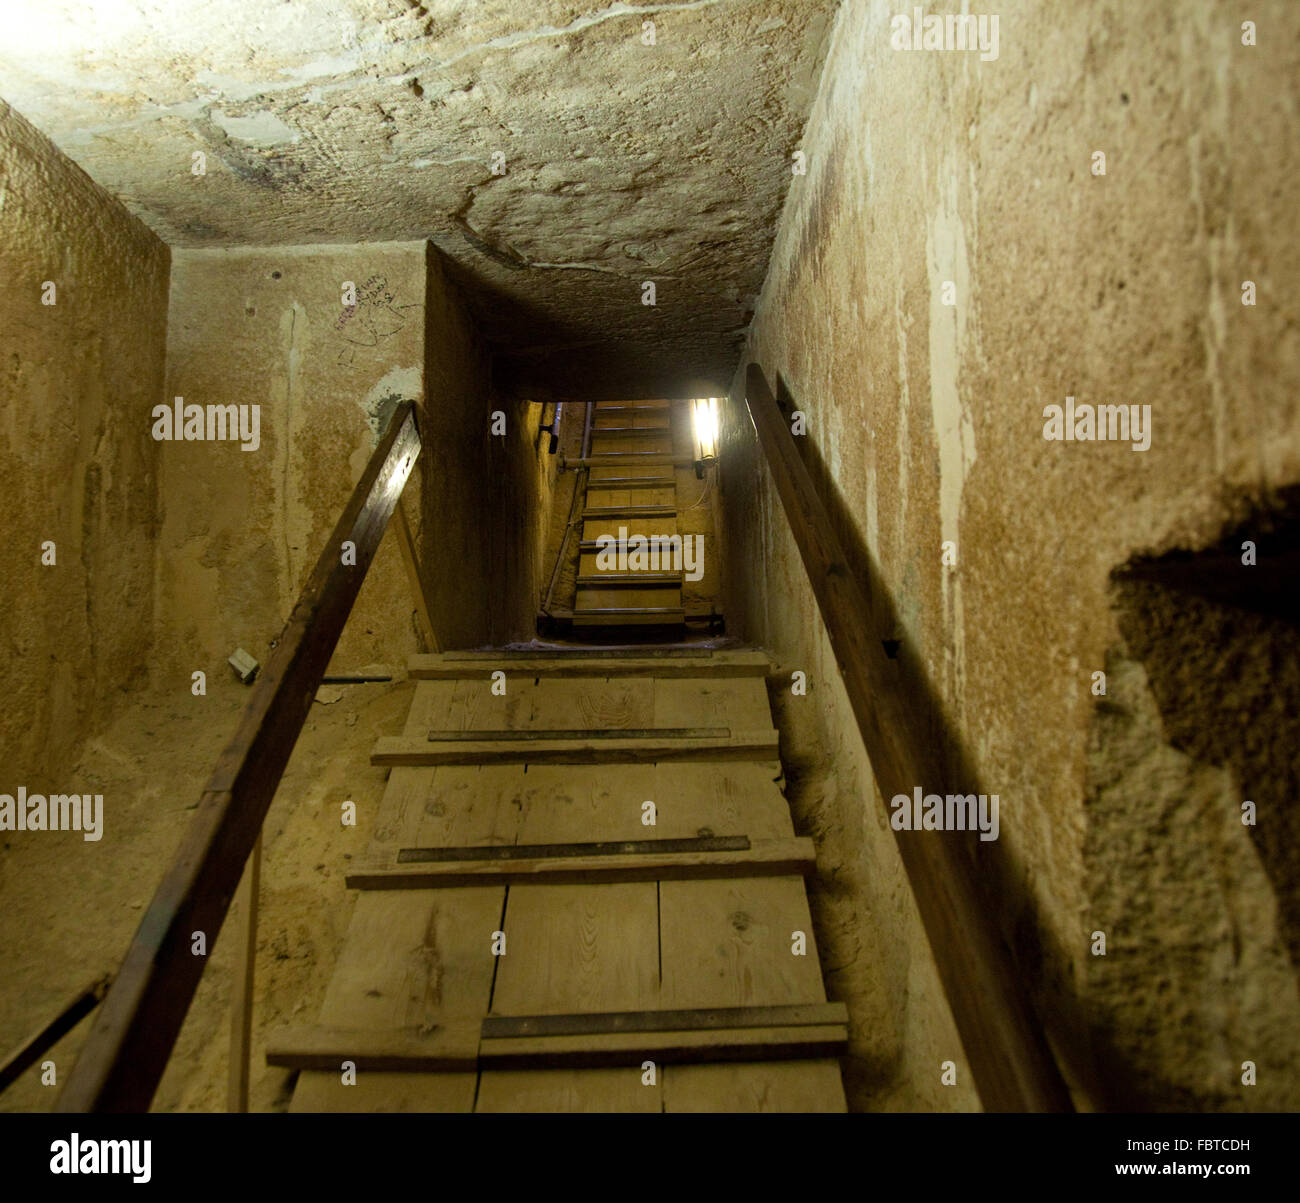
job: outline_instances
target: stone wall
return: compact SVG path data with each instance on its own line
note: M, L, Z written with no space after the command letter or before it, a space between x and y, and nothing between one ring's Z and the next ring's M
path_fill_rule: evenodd
M935 775L1001 798L1001 837L981 865L990 914L1008 938L1081 1106L1293 1107L1300 1103L1296 966L1288 955L1283 861L1239 821L1244 798L1277 825L1294 802L1282 772L1243 779L1241 760L1179 728L1226 725L1257 746L1295 749L1284 708L1265 704L1270 657L1213 655L1224 622L1170 602L1123 609L1111 575L1137 557L1204 550L1242 522L1264 561L1281 546L1268 525L1280 491L1300 478L1300 310L1287 286L1300 267L1293 121L1300 59L1281 1L1254 6L1258 45L1242 45L1241 18L1226 7L1096 2L1076 5L1001 4L998 53L893 48L895 5L843 5L803 144L808 175L795 176L725 423L724 469L729 627L778 652L796 814L819 840L823 882L815 904L830 987L854 1016L849 1091L857 1107L976 1106L967 1074L945 1089L937 1066L961 1052L806 578L742 408L745 364L755 360L808 417L803 451L883 617L877 638L897 643L901 691L925 732ZM1044 408L1076 404L1150 406L1150 441L1048 441ZM1210 709L1150 664L1191 641L1203 691L1225 701ZM791 670L809 672L808 698L790 696ZM1230 608L1231 637L1259 648ZM1258 1063L1258 1087L1240 1084L1245 1060ZM1091 955L1095 930L1109 934L1107 957ZM1097 671L1113 671L1107 696L1093 694ZM1253 281L1256 305L1242 305L1243 281Z
M503 403L507 434L492 436L492 368L444 270L439 252L425 243L177 251L173 278L167 395L189 404L262 406L257 449L244 451L240 442L163 442L163 526L158 583L158 661L182 681L194 668L225 672L224 659L239 645L264 661L391 414L401 400L416 400L424 446L403 501L415 528L438 641L445 649L499 641L523 633L535 605L538 511L545 501L525 403ZM381 544L334 657L340 672L375 664L401 665L417 647L416 614L393 530Z
M259 438L253 441L162 441L162 527L159 552L157 662L184 683L192 671L229 672L223 661L240 645L264 663L398 400L424 400L425 256L423 243L338 247L292 247L175 251L168 342L167 398L189 404L260 406ZM337 669L401 662L417 647L407 581L392 531L380 546L334 657ZM343 286L355 285L356 307L345 307Z
M151 631L151 588L158 448L149 437L149 411L163 396L169 249L20 116L0 100L0 326L5 332L0 371L0 509L5 514L4 649L0 659L0 745L5 749L6 793L23 784L73 790L66 774L85 735L106 722L124 694L144 682Z

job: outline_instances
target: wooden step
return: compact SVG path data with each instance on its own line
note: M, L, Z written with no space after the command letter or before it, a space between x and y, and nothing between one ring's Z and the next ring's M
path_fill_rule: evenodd
M548 1112L844 1111L838 1055L847 1045L847 1013L826 1000L805 884L815 849L795 834L786 802L768 688L772 660L756 649L628 645L475 649L411 658L414 693L400 737L378 741L375 760L389 769L371 840L344 878L359 889L316 1027L272 1035L268 1059L298 1070L291 1111ZM647 595L681 595L676 580L612 581L669 572L596 573L589 553L579 596L606 596L624 607ZM341 1086L338 1068L348 1059L362 1070L353 1086ZM657 1082L644 1086L641 1065L647 1057L662 1065ZM664 476L666 469L637 465L611 474ZM791 956L792 932L806 933L805 956Z
M621 573L611 572L581 575L577 579L577 588L612 588L658 586L680 586L684 579L684 572L627 572Z
M676 517L677 511L676 505L662 504L663 505L617 506L606 506L586 508L581 512L583 520L614 518Z
M684 624L686 617L685 607L636 608L632 607L584 608L575 607L571 615L574 626L630 626L641 625L676 626Z
M450 1018L428 1033L411 1028L385 1031L319 1026L284 1027L268 1034L266 1064L300 1070L337 1070L344 1061L351 1061L359 1072L445 1072L560 1067L636 1066L646 1057L667 1065L739 1060L752 1061L830 1056L842 1052L847 1042L847 1010L841 1002L804 1004L580 1014L498 1015Z
M594 426L591 432L593 439L601 437L612 436L623 438L654 437L671 437L671 429L667 425L649 426L632 426L621 425L617 426Z
M371 754L371 764L394 766L418 766L447 764L556 763L648 763L679 760L774 759L778 754L778 738L775 729L732 732L725 736L660 736L651 732L619 731L606 738L591 738L592 732L565 738L529 738L499 737L477 741L465 740L420 739L404 736L379 738Z
M675 476L635 476L591 477L588 482L588 491L613 491L635 489L675 489Z
M423 740L447 729L459 734L471 729L489 740L500 730L512 737L529 738L544 730L569 738L590 731L598 732L593 738L609 738L602 733L622 731L659 736L673 728L682 736L692 731L719 733L765 729L771 726L771 709L764 680L754 677L710 679L701 675L671 678L622 676L609 678L534 676L499 663L496 670L503 674L494 690L485 673L474 679L418 681L401 736Z
M663 542L669 540L681 540L686 536L673 532L667 532L656 535L640 534L633 532L627 540L620 540L612 535L603 542L598 542L596 538L579 540L579 549L580 553L594 553L604 550L613 552L628 551L636 546L631 541L634 537L644 540L656 538Z
M698 837L693 839L628 841L623 844L520 845L494 848L401 849L397 863L360 864L346 873L345 882L350 890L455 888L506 883L573 884L806 876L816 871L814 842L807 838L750 842L747 837ZM437 859L445 853L453 853L462 859ZM700 847L739 843L745 847ZM605 851L616 846L627 851Z
M509 674L524 677L654 677L667 679L690 678L764 677L773 671L774 663L766 652L755 650L638 649L615 651L600 649L573 649L477 650L414 655L408 658L408 671L411 678L437 680L471 679L488 681L493 670L504 670Z
M618 589L611 589L603 585L591 587L585 586L578 588L573 613L574 620L589 617L602 620L609 616L620 621L632 620L671 624L683 622L685 615L680 585L673 583Z
M663 451L647 450L606 451L597 452L593 450L584 462L591 466L618 466L626 463L631 464L640 463L658 466L666 465L681 466L691 466L694 461L685 457L676 457Z
M331 1070L337 1075L343 1061L352 1061L358 1072L471 1072L477 1070L482 1020L472 1018L461 1018L444 1020L430 1031L408 1029L381 1031L325 1026L287 1026L272 1030L267 1037L266 1064L300 1070Z
M601 414L624 412L672 412L673 406L683 404L683 402L659 399L659 400L595 402L595 412Z

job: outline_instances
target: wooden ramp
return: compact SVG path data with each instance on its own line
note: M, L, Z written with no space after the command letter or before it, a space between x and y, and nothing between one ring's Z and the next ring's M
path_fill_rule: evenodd
M361 892L316 1026L273 1033L267 1061L301 1070L291 1106L294 1111L843 1111L845 1104L837 1057L845 1045L847 1013L824 994L802 876L814 871L812 842L795 837L783 794L764 676L771 669L765 655L748 651L565 654L463 653L413 658L417 689L402 737L381 742L375 756L393 765L369 851L351 865L347 881ZM608 760L608 752L639 743L654 758ZM505 671L505 695L492 693L494 670ZM344 1062L354 1065L355 1085L344 1084Z

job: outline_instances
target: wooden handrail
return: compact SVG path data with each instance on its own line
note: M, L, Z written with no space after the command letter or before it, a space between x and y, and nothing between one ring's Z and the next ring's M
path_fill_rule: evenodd
M988 1111L1072 1111L1069 1093L1022 987L1007 946L981 911L972 862L959 841L976 838L974 834L895 831L902 859L981 1101ZM869 600L855 580L843 548L760 367L752 362L747 369L747 403L767 462L808 575L883 799L910 794L919 785L936 794L934 771L922 762L921 751L928 741L902 704Z
M21 1076L23 1072L58 1042L101 1002L111 984L113 975L108 972L88 984L71 996L53 1017L33 1032L0 1061L0 1091L4 1091Z
M201 798L198 811L148 909L57 1102L58 1112L145 1111L153 1097L250 853L364 577L420 451L414 404L404 401L395 412L295 605L264 675L257 681L236 733L221 756ZM195 954L196 932L204 935L207 955Z

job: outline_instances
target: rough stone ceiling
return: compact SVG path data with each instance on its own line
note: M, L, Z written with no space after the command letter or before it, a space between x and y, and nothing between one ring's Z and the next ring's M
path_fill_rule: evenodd
M534 0L5 0L0 45L0 94L174 247L250 246L430 239L446 254L492 347L503 387L541 396L635 396L726 384L762 278L821 63L834 0L731 0L599 5ZM656 305L642 304L642 282L656 283ZM206 175L192 174L195 150L206 155ZM654 46L644 44L646 21L654 22ZM492 173L496 153L504 154L504 174Z

